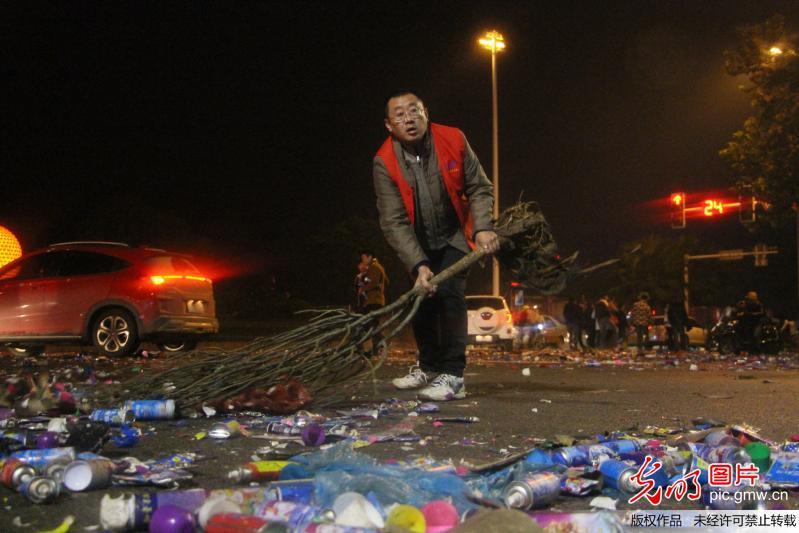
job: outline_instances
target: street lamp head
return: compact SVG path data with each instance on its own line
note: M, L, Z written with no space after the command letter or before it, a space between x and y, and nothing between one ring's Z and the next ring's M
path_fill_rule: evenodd
M480 45L493 53L504 51L506 45L503 36L499 32L492 30L479 39L478 42Z

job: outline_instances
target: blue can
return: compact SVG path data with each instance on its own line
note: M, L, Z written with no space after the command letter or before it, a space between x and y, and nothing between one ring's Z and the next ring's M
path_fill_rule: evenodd
M132 400L125 403L124 408L133 411L134 415L137 420L167 420L175 418L176 408L175 401L170 399L165 400Z
M554 463L566 466L583 466L590 463L588 452L585 447L577 446L570 446L553 450L551 456Z
M269 499L283 501L287 501L309 505L312 501L314 494L314 480L293 480L284 482L275 482L268 485L265 490L265 496Z
M606 441L601 444L609 448L618 454L627 453L631 453L640 451L642 447L639 441L630 439L619 439L621 440Z
M120 426L132 423L135 419L133 411L123 408L103 408L94 410L90 415L90 419L94 421L104 422L112 426Z
M526 462L531 463L551 465L553 464L553 454L549 451L536 448L529 453L525 459Z
M637 492L642 486L631 478L638 471L638 467L630 465L628 462L613 459L609 459L599 463L599 469L602 474L605 485L622 492L633 493Z
M26 430L20 430L17 429L13 430L4 430L0 431L0 438L18 443L19 447L31 447L36 445L36 436L33 432Z
M74 448L70 447L62 447L60 448L36 449L22 450L12 453L11 457L16 458L32 466L38 470L44 469L49 463L53 462L74 461L76 457Z

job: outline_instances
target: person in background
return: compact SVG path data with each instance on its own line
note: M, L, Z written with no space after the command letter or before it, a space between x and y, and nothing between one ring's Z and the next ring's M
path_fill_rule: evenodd
M370 280L367 277L367 273L368 265L362 261L358 265L358 274L356 274L354 281L354 290L355 294L354 311L362 314L366 312L366 302L365 287Z
M571 350L579 350L581 347L580 337L581 331L582 310L580 306L573 297L569 297L567 302L564 307L563 312L564 319L569 335L569 345Z
M407 376L393 380L391 384L400 389L421 389L417 395L424 400L444 401L465 398L466 392L463 375L466 364L467 318L465 291L467 272L462 272L437 286L430 283L433 277L466 256L473 249L478 247L491 255L500 249L499 238L493 230L493 187L460 129L429 122L428 111L420 97L410 91L400 91L386 100L384 123L389 135L373 158L373 176L380 226L388 243L397 253L416 284L430 295L421 305L412 322L419 355L419 365L412 368Z
M647 292L642 292L632 307L630 313L630 322L635 330L636 338L637 355L643 355L645 352L648 330L651 320L651 307L649 304L649 296Z
M385 289L389 281L384 269L378 260L373 254L371 250L360 251L361 263L366 265L365 279L366 281L363 288L364 309L367 313L385 306Z
M611 309L608 296L606 295L597 301L594 305L593 317L596 322L596 339L595 343L598 348L607 348L612 346L611 342L615 337L616 328L611 320Z
M666 316L670 326L671 343L670 344L673 351L684 351L688 349L687 327L688 323L688 315L684 300L679 297L667 305Z
M583 342L583 335L585 336L584 347L592 350L595 346L595 322L593 316L593 307L590 303L585 295L582 295L580 299L580 303L582 311L581 328L581 342Z

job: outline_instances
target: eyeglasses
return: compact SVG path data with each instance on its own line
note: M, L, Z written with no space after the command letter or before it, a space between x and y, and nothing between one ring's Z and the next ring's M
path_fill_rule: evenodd
M395 114L390 120L396 124L401 124L405 121L409 119L416 119L424 115L424 108L411 107L406 111L400 111Z

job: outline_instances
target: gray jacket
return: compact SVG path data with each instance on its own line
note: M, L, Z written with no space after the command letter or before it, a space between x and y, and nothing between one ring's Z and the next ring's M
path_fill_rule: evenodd
M419 266L428 262L427 252L422 245L425 228L413 227L406 211L398 188L392 179L383 162L379 157L375 157L373 163L373 178L376 195L380 226L388 242L396 252L408 270L413 276ZM463 166L464 174L464 192L469 202L473 220L473 236L480 231L492 230L493 188L477 158L464 137L465 146ZM429 149L424 152L422 168L426 169L428 183L439 185L447 204L440 202L432 208L442 211L452 212L451 201L446 193L438 163L432 136L428 130L425 142L429 143ZM419 200L415 174L404 164L405 158L403 146L395 139L393 145L403 177L414 190L415 211L419 212ZM457 222L453 234L448 237L448 244L468 253L470 249L462 236L463 230Z

